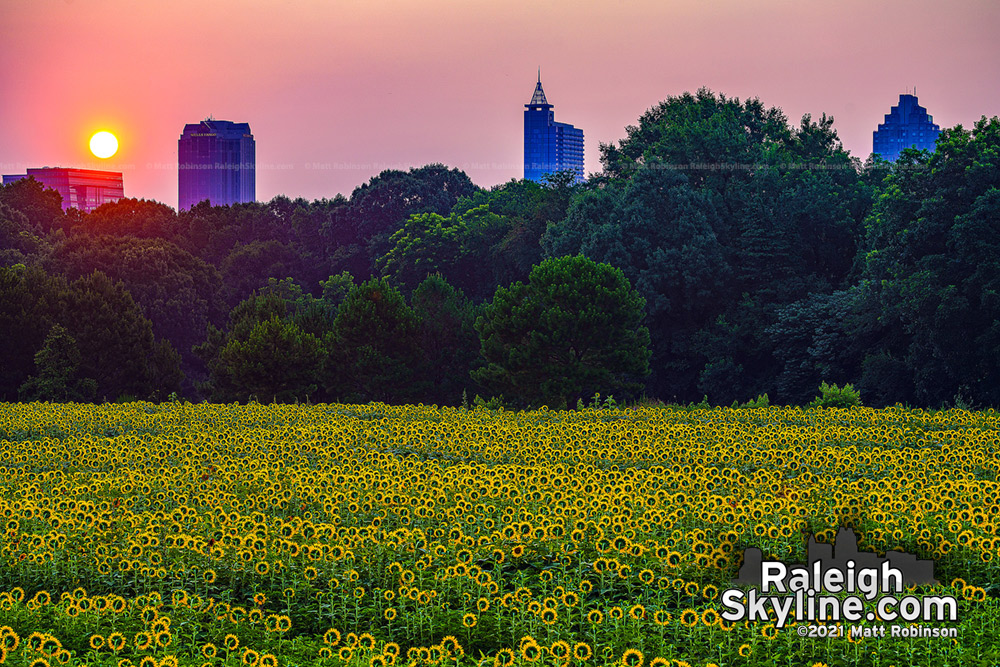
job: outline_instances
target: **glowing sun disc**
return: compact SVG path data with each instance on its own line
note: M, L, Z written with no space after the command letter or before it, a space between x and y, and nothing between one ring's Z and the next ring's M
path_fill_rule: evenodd
M118 148L118 141L114 135L106 131L100 131L92 136L90 140L90 148L93 154L99 158L109 158L117 152Z

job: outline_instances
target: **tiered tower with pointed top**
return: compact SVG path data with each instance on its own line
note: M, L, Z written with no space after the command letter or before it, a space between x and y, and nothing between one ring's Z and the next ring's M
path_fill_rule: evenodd
M529 103L525 105L524 118L524 179L540 182L545 175L561 171L569 170L574 172L576 183L584 179L583 164L583 131L568 123L558 123L554 121L553 105L548 103L541 83L540 69L534 92Z
M926 108L919 106L916 95L900 94L899 105L891 107L890 113L884 116L884 121L873 134L873 151L887 161L895 161L903 149L912 147L934 151L937 137L941 128L933 122L933 117L927 113Z

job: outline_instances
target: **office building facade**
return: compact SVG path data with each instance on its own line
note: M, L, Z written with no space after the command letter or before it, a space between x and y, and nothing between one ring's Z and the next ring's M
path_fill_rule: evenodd
M873 134L873 152L888 161L896 161L903 149L911 147L933 151L940 129L938 125L933 123L933 118L924 107L920 106L915 95L901 94L898 105L891 107L890 113L884 116L884 121Z
M44 186L57 190L62 197L62 207L64 211L74 207L83 212L90 213L102 204L116 201L124 197L123 177L121 172L56 167L28 168L24 175L3 175L3 183L8 184L24 178L32 177Z
M255 201L255 142L248 123L236 123L208 118L200 123L186 124L178 142L178 210L186 210L204 200L208 200L212 205L228 205Z
M540 182L545 175L561 171L570 170L574 172L576 182L580 182L584 179L583 160L583 131L567 123L554 122L553 105L548 103L541 84L540 73L531 101L525 105L524 118L524 179Z

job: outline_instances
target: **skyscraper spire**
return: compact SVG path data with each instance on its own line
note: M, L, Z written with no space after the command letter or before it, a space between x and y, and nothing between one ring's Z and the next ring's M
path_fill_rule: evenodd
M539 66L538 74L538 78L534 92L530 102L525 106L548 105L540 80L540 68Z

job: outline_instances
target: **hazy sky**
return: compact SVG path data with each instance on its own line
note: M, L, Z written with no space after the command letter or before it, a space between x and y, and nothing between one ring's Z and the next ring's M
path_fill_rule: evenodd
M385 168L407 168L438 161L465 170L478 185L489 186L523 175L523 105L530 99L538 66L557 119L584 129L587 172L599 169L598 143L619 140L644 111L666 97L705 87L737 98L759 97L766 106L779 106L794 123L805 113L833 115L841 139L852 153L864 159L870 153L872 132L904 89L916 86L920 102L941 126L970 125L980 117L1000 114L996 67L1000 60L1000 3L995 0L840 0L645 0L636 2L420 0L285 0L166 0L0 0L0 173L23 173L26 167L69 166L122 170L126 194L177 205L177 140L185 124L208 117L250 123L257 147L257 198L265 201L278 194L312 199L345 194ZM88 138L100 128L116 133L122 146L116 157L102 162L89 153Z

